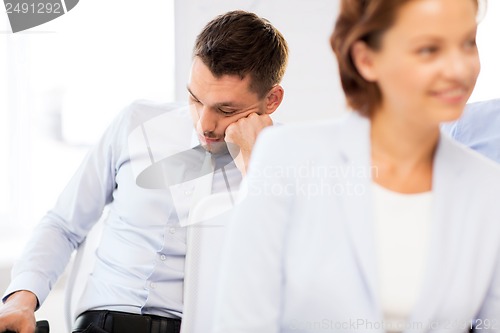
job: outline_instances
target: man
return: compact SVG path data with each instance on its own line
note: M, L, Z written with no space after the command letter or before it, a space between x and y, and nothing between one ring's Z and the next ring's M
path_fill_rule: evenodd
M486 101L468 104L461 118L453 123L444 124L441 129L446 133L450 134L453 138L476 151L493 160L500 163L500 98Z
M243 11L233 11L220 16L208 23L196 40L188 89L190 95L188 108L137 101L119 115L98 144L89 154L61 195L56 205L40 222L23 254L13 269L13 279L3 298L4 303L0 310L0 331L9 330L24 333L33 333L35 324L34 311L43 303L56 279L61 274L71 255L101 216L105 205L109 206L109 214L105 221L101 240L96 252L96 263L79 303L79 315L74 326L73 332L179 332L183 309L183 286L186 249L186 231L192 206L199 201L193 197L200 192L195 179L208 175L212 178L211 193L237 188L246 168L256 137L263 128L272 124L270 116L282 102L283 90L280 84L287 62L288 49L284 38L268 21ZM161 173L154 172L159 164ZM229 151L236 157L234 163Z

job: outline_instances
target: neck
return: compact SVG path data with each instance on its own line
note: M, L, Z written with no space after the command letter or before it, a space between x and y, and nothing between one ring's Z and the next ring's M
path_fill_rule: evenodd
M377 171L373 178L379 184L393 190L404 193L416 193L430 190L432 186L432 169L434 154L439 138L439 126L426 124L415 119L404 118L396 113L392 113L387 110L381 109L375 111L371 119L371 154L372 162Z

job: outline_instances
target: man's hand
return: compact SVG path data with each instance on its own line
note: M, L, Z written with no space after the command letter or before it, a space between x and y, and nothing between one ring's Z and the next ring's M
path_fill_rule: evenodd
M23 290L22 291L18 291L9 296L5 303L0 308L0 333L8 330L20 333L35 333L36 321L34 313L38 302L36 297L32 292Z
M225 135L225 141L228 143L229 151L234 160L236 165L244 176L246 173L252 150L258 135L264 128L273 124L272 120L268 114L259 115L256 113L252 113L247 116L231 124L226 128ZM239 151L233 148L231 144L236 145Z

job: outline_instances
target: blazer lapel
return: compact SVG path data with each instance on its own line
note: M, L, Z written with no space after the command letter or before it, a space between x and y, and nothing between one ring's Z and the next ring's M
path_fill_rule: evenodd
M442 135L435 155L433 171L433 216L426 268L424 275L420 296L413 314L411 321L420 325L415 325L415 329L407 331L422 331L416 326L428 327L438 329L435 315L442 300L446 296L447 286L459 264L456 254L459 248L466 240L462 227L463 219L459 210L454 209L458 206L463 207L467 205L464 188L460 181L463 165L457 157L454 146L448 137Z
M366 285L367 297L371 299L374 319L381 319L381 311L377 292L378 288L375 247L372 199L370 140L370 125L369 120L356 114L350 114L346 120L347 124L341 126L341 140L344 142L340 157L345 177L345 186L352 189L351 194L340 197L344 211L342 217L352 243L354 253Z

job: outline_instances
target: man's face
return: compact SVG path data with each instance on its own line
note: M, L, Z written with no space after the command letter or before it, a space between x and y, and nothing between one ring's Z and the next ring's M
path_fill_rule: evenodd
M237 75L224 75L218 78L214 77L209 68L205 65L201 59L195 57L192 64L190 79L188 85L190 110L195 128L202 146L210 152L215 153L221 152L226 150L226 144L224 140L226 128L232 123L253 113L262 114L265 112L265 98L259 99L258 94L249 90L251 78L247 75L242 79Z

